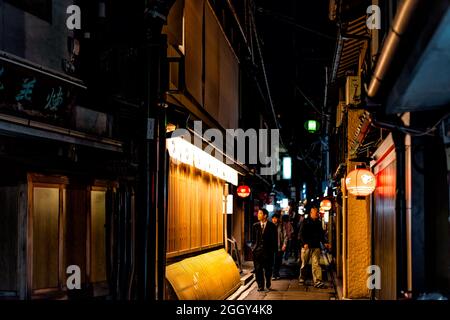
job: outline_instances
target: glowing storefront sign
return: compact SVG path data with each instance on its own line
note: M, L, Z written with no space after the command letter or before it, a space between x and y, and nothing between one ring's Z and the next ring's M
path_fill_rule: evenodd
M237 186L238 184L238 172L220 161L214 157L180 137L167 139L167 147L170 157L174 160L194 167L198 169L209 173L218 178Z

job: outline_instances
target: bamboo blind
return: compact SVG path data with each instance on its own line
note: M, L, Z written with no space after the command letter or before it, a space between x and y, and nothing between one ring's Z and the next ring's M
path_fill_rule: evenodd
M168 221L167 252L168 256L174 256L207 248L223 244L224 225L223 222L223 182L217 178L208 173L203 172L193 167L182 164L177 164L171 161L169 175L168 210Z

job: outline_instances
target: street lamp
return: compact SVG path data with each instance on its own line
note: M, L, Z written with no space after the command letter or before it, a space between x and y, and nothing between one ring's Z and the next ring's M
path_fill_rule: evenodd
M373 173L366 169L355 169L348 174L345 181L346 187L349 193L356 196L366 196L372 194L376 187L376 179Z
M244 198L248 197L250 195L251 191L250 187L245 185L242 185L237 188L237 193L239 197Z
M322 208L326 211L327 211L331 210L332 206L332 204L330 200L326 199L322 201L321 200L320 207Z
M320 125L318 121L314 120L309 120L305 122L305 129L310 133L316 133L319 129Z

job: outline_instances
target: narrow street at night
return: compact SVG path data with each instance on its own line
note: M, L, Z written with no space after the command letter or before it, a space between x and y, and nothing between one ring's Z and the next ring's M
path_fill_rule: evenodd
M106 307L116 318L116 307L145 308L144 314L186 317L247 316L280 316L284 312L324 314L358 304L380 310L379 306L448 305L450 296L450 0L133 0L0 0L0 304L7 306L48 304L81 312L80 304Z
M315 288L311 279L303 284L299 284L298 279L298 262L292 259L291 259L280 269L280 279L274 281L270 290L258 292L258 287L256 282L246 291L239 296L238 300L334 300L338 299L338 294L334 285L332 274L328 273L326 274L327 278L324 288Z

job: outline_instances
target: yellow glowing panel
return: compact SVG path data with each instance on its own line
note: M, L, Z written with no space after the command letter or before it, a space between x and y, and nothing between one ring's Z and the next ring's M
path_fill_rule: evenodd
M180 300L223 300L234 292L240 285L240 274L232 258L228 255L224 249L221 249L185 259L179 262L167 266L166 271L166 277Z

